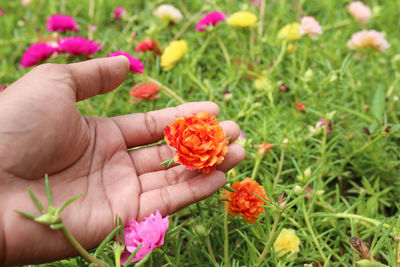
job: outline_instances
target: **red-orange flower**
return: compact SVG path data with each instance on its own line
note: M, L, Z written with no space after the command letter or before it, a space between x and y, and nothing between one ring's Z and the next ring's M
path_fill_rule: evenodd
M160 55L161 53L158 42L156 42L150 38L146 38L146 39L138 43L135 48L135 52L138 53L150 51L154 51L155 54Z
M152 83L144 83L137 86L136 85L138 84L136 84L132 87L134 87L129 93L130 95L134 97L134 99L140 100L143 99L155 99L159 97L160 96L156 93L159 91L159 87L156 84Z
M296 104L298 111L301 112L307 107L306 105L299 101L297 101Z
M164 138L169 145L177 149L174 157L174 161L183 165L192 170L197 170L203 173L208 173L213 170L215 170L217 165L221 164L228 149L228 142L224 130L219 124L215 116L210 114L207 112L201 112L191 116L175 118L175 121L164 129Z
M259 184L255 181L254 182L251 178L247 178L239 182L235 182L232 186L232 188L235 192L230 192L226 190L223 190L223 195L220 200L226 200L225 207L229 214L233 216L240 214L247 222L251 223L255 223L256 219L258 218L259 214L265 211L265 208L261 206L266 204L260 199L256 194L262 198L269 202L269 200L265 192L264 187Z
M266 142L265 142L260 145L259 146L257 152L257 156L260 157L265 156L263 155L267 156L272 148L271 144L270 144Z

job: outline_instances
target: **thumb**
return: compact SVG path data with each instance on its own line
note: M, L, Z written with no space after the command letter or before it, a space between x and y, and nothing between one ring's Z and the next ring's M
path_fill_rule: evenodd
M66 65L68 72L71 76L70 83L71 83L71 87L74 91L76 97L76 101L80 101L99 94L104 94L113 90L121 84L126 78L129 72L130 65L128 59L124 56L118 56L116 57L100 58Z

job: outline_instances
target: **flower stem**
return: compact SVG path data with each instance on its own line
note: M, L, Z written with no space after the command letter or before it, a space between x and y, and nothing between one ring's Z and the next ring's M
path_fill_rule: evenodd
M121 252L120 250L114 250L114 254L115 264L116 267L120 267L121 266L120 262Z
M287 49L286 50L287 44L287 43L288 42L284 41L283 40L280 52L277 58L273 63L273 65L271 69L268 71L271 73L274 71L281 62L284 56Z
M231 67L231 59L228 51L226 47L223 42L219 36L217 36L217 40L220 47L223 53L226 63L229 68Z
M186 102L180 97L171 89L165 86L158 81L153 78L146 76L145 79L155 84L160 87L161 90L167 95L175 99L178 103L183 104Z
M60 230L66 238L78 251L85 259L92 263L94 263L99 267L103 267L104 265L96 259L91 256L82 246L67 229L63 224L63 227L60 228Z
M207 232L206 238L206 242L208 251L211 257L212 261L215 264L213 265L218 265L214 254L212 248L209 235Z
M259 19L258 32L258 42L261 42L262 37L263 33L264 19L266 4L266 0L261 0L260 11Z
M283 146L281 149L281 155L279 164L278 171L274 179L272 190L273 192L275 188L281 174L282 169L283 165L283 163L285 155L285 149Z
M317 249L321 255L325 263L326 261L327 263L327 259L324 253L323 252L318 240L315 234L309 219L306 209L304 198L301 201L304 217L307 227L311 235Z
M224 211L224 255L225 267L229 267L230 266L229 257L229 247L228 230L228 215L227 211Z
M266 256L270 248L271 243L275 234L277 228L281 215L282 210L276 210L273 227L272 228L270 233L269 234L267 242L262 253L258 259L256 266L256 267L260 266L260 265Z

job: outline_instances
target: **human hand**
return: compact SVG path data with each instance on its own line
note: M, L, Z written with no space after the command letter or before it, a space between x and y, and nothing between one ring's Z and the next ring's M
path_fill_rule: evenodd
M216 170L207 175L188 170L183 166L160 166L161 162L173 156L173 150L166 144L130 150L130 148L153 143L163 138L163 129L177 116L184 116L203 111L218 115L219 110L216 104L209 102L188 103L174 108L108 118L83 117L76 107L75 102L111 91L124 81L129 71L129 64L125 57L112 57L66 65L46 64L37 67L0 93L0 265L10 265L50 261L78 254L60 233L30 221L15 213L15 209L39 215L26 190L29 186L42 203L47 203L43 175L48 172L55 206L58 207L69 198L80 193L85 194L68 207L61 215L66 226L85 248L92 248L99 244L114 227L113 220L117 213L125 223L130 219L141 220L158 209L164 216L212 194L226 182L225 172L243 160L245 153L240 145L230 144L225 160ZM237 139L240 128L231 120L220 123L231 142Z

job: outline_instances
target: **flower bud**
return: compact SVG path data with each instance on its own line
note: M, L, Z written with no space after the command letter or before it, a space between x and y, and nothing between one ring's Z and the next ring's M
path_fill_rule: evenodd
M316 193L318 196L324 195L325 194L325 190L317 190Z
M312 173L312 171L310 167L308 167L304 172L304 177L305 179L309 179L311 177Z
M199 224L195 225L194 229L197 234L201 236L202 236L206 235L207 231L205 226L202 224Z
M303 81L307 83L311 81L312 81L314 74L312 70L313 69L308 69L305 73L303 77Z
M263 157L265 155L266 157L270 151L272 147L270 143L265 142L259 146L258 149L257 153L257 157Z
M303 190L301 186L297 185L296 184L294 191L295 194L297 195L301 195L303 192Z
M34 220L39 223L45 225L49 225L61 223L61 217L58 215L52 215L48 213L45 213L40 216L35 218Z
M285 209L287 205L286 195L287 197L287 195L285 191L282 191L282 192L279 197L278 201L276 203L281 209Z
M223 99L227 101L228 99L229 101L232 97L233 96L231 91L227 90L226 89L223 93Z
M289 92L290 90L290 89L287 85L283 84L282 83L279 87L279 91L285 92Z
M371 254L368 247L366 246L362 240L357 237L353 237L349 239L349 241L356 252L361 258L362 259L369 259L371 258Z

